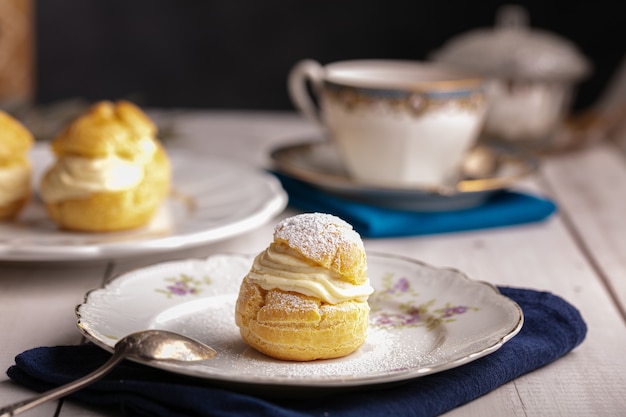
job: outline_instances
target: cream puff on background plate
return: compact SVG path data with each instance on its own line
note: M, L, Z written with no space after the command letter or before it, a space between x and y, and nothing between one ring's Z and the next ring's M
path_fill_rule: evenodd
M171 168L169 159L158 138L156 126L141 109L127 101L103 101L95 104L82 115L67 126L50 144L56 159L53 165L45 173L40 183L39 190L49 216L63 229L91 232L103 232L125 230L139 227L148 223L169 193L171 182Z

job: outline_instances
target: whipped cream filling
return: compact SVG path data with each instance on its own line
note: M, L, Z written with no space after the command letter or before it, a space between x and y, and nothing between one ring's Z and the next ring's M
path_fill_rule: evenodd
M72 199L87 198L96 193L125 191L133 188L140 184L144 177L145 171L145 165L151 161L157 151L157 144L151 136L142 136L136 140L137 150L132 156L123 158L113 154L99 158L88 158L69 155L61 157L46 176L40 187L41 196L45 202L52 203Z
M256 282L265 290L279 289L285 291L297 292L309 296L319 298L328 303L335 304L346 301L354 300L363 302L367 300L369 296L374 290L368 280L363 285L355 285L345 281L336 273L323 267L309 264L304 259L293 254L276 250L273 244L255 258L251 270L248 274L248 278Z
M132 161L113 155L102 158L87 158L75 156L65 156L60 158L45 178L40 190L42 198L47 202L56 202L70 199L85 198L95 193L124 191L136 186L144 179L144 160Z
M12 165L5 168L0 168L0 205L5 205L13 202L27 195L30 188L30 167L27 165Z

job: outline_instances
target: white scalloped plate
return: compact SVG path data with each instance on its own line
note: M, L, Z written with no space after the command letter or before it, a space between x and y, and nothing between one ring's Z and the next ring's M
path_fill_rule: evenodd
M240 283L251 265L252 257L240 255L215 255L204 260L194 259L158 264L127 273L110 282L106 287L88 293L84 303L77 307L78 327L89 340L110 351L118 340L129 333L145 329L167 329L202 341L219 351L215 359L195 364L147 363L155 367L224 384L261 387L273 386L319 388L362 386L400 381L449 369L469 362L493 352L519 332L523 322L523 313L516 303L504 296L492 285L470 279L457 270L436 268L412 259L380 254L368 254L369 276L376 291L370 298L371 309L369 335L364 345L354 353L343 358L300 363L272 359L247 346L241 339L234 321L234 307Z
M0 260L23 261L73 261L108 258L117 258L190 247L220 240L244 233L260 226L282 211L287 205L287 196L275 177L258 169L221 158L197 155L180 150L168 149L173 168L173 192L152 220L147 226L129 231L109 233L79 233L60 230L47 216L42 203L36 194L15 222L0 222ZM39 145L30 154L35 171L33 185L35 190L42 172L52 163L52 156L47 146Z

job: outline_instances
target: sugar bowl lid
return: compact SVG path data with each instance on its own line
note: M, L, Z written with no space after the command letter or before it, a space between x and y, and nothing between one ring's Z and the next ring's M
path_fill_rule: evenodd
M444 44L440 50L434 52L431 57L436 61L463 68L490 77L510 79L576 81L588 75L591 70L591 63L584 57L573 43L553 33L544 30L534 29L528 26L528 13L524 7L516 5L506 5L497 10L496 17L496 24L494 28L478 28L453 38Z

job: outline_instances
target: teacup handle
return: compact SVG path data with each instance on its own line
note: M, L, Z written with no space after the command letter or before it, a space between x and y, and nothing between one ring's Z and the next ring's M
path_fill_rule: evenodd
M307 118L324 129L324 124L319 109L315 104L311 97L307 88L309 82L311 85L313 96L318 96L323 82L324 70L321 64L313 60L307 59L297 63L290 72L288 78L288 91L292 102L297 109Z

